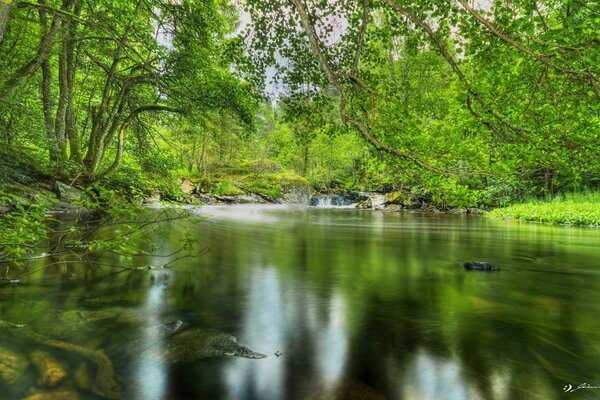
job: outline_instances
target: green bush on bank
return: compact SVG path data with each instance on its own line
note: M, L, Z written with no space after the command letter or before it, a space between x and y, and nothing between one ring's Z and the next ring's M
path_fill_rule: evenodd
M589 192L587 193L573 193L558 195L545 201L539 200L497 209L491 211L488 215L493 218L512 219L526 221L564 224L575 225L600 226L600 192Z

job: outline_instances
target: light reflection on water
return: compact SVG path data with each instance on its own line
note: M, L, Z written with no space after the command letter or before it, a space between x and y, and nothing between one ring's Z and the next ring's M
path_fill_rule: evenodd
M236 336L239 343L269 356L263 359L214 358L178 365L163 364L132 354L114 362L127 398L152 399L314 399L501 400L525 399L556 400L564 398L563 385L594 382L600 375L600 245L599 230L505 223L467 216L446 215L243 206L202 209L211 219L194 226L202 243L211 250L200 258L177 262L171 271L134 271L74 281L66 286L61 270L48 270L27 286L1 290L0 315L18 321L27 312L23 300L39 301L45 309L129 309L141 317L136 327L108 325L108 330L93 330L86 342L95 343L94 332L109 332L102 346L109 348L135 331L142 340L142 347L167 345L169 338L160 335L156 327L174 317L190 323L190 329L211 328ZM459 265L464 260L486 260L502 267L499 273L467 273ZM39 296L42 284L56 288L52 295ZM592 398L600 392L580 391L580 398ZM161 248L177 249L177 236ZM87 391L78 389L82 398L96 398ZM164 260L150 260L152 265L165 264ZM0 390L6 385L0 376Z
M157 328L161 324L160 315L164 312L167 288L167 284L165 281L153 284L147 289L147 296L143 305L140 311L143 318L143 322L140 330L141 344L142 348L156 347L160 351L164 346L164 339L161 331ZM168 370L165 364L140 357L135 374L135 380L134 384L141 398L151 400L161 400L167 398ZM166 277L165 272L159 274L152 270L154 276L161 276Z

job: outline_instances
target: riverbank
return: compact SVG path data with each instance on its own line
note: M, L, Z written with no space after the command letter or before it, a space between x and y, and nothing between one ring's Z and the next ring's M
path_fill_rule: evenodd
M507 219L530 222L537 222L600 227L600 192L591 192L587 193L579 193L560 195L547 200L538 200L502 208L498 208L489 212L488 216L492 218L503 219Z

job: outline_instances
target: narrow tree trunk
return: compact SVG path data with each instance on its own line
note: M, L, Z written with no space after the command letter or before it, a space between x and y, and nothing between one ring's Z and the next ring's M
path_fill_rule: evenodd
M6 99L14 88L17 87L24 78L35 72L50 55L55 39L58 30L62 19L61 15L57 14L54 17L51 25L47 32L42 37L40 41L40 45L36 54L30 61L15 71L11 77L0 85L0 102ZM72 0L64 0L63 3L62 10L69 10L72 4ZM0 4L4 2L4 0L0 0Z
M52 116L52 98L51 89L52 73L49 59L45 59L41 65L42 75L41 90L42 106L43 110L45 131L48 142L50 164L54 168L58 161L58 148L54 134L54 122ZM40 24L42 28L43 35L46 35L48 31L48 23L46 11L40 8L39 12ZM39 4L44 5L46 1L42 0L39 0Z
M10 12L13 5L12 1L8 0L0 0L0 45L2 44L5 32L8 25L8 22L10 18Z
M199 167L202 179L205 179L207 176L207 155L208 139L208 135L206 129L203 132L202 148L201 157L201 161Z
M193 170L194 162L196 158L196 154L197 140L195 136L194 137L192 141L192 148L188 161L188 172L191 174Z
M91 180L109 175L116 171L120 164L124 153L126 133L129 125L140 113L150 111L160 111L181 112L181 110L172 107L160 105L148 105L146 106L141 106L133 110L123 121L119 129L117 148L117 152L114 160L111 166L107 170L100 174L95 174L88 177Z
M309 150L307 145L305 145L303 149L303 165L302 176L304 176L304 178L307 174L308 166L309 153Z
M67 104L65 112L65 131L69 144L69 152L70 159L80 164L82 159L80 141L76 127L76 116L74 110L73 101L75 81L76 64L75 59L75 39L78 23L76 20L71 20L68 26L67 35L64 39L64 46L66 73ZM81 0L75 0L74 11L74 15L78 16L81 14L82 6Z

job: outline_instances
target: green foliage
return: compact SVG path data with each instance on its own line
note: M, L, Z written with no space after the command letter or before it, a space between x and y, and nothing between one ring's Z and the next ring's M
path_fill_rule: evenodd
M304 188L309 188L309 184L307 180L292 172L286 171L281 172L261 174L249 174L242 177L240 179L243 188L247 191L265 196L271 199L278 199L286 192L290 190Z
M216 184L211 187L211 193L218 195L230 195L232 196L237 195L241 195L245 193L242 189L238 188L234 183L227 181L223 181Z
M141 206L144 193L132 187L126 194L123 190L112 190L97 186L86 190L86 195L76 204L88 210L76 219L57 220L52 212L52 202L56 200L39 197L32 201L28 201L17 195L0 192L0 203L17 203L10 212L0 215L0 266L9 267L4 271L8 274L11 266L22 267L35 260L51 257L58 260L44 265L79 263L86 259L93 265L114 265L114 256L118 257L118 267L125 268L132 266L134 258L152 254L157 251L156 238L168 238L169 230L166 222L178 219L188 219L188 213L182 210L166 208L158 212ZM197 247L197 238L184 233L181 242L181 247L174 252L179 255L178 259L191 255ZM9 277L0 277L6 280L17 279L28 274L18 270ZM43 253L40 249L48 249Z
M585 193L569 193L556 196L545 201L538 200L522 204L518 204L503 208L499 208L491 211L488 215L493 218L510 219L538 222L566 224L573 225L600 226L600 192L589 192Z
M36 254L38 247L42 241L48 238L49 231L48 224L56 219L48 212L51 203L50 199L39 196L35 201L28 201L20 197L13 194L0 191L0 204L16 203L13 211L8 213L0 214L0 262L9 262L16 265L22 265L24 261Z

